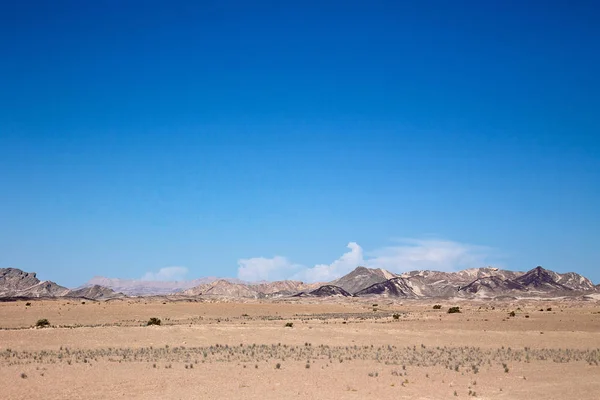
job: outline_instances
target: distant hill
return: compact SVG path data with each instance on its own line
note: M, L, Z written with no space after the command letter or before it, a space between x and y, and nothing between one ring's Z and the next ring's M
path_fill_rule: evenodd
M324 285L308 293L302 292L296 295L296 297L315 297L319 298L330 297L352 297L352 294L351 294L342 288L337 286L331 285Z
M14 268L2 268L0 271L0 297L30 297L34 298L41 297L51 297L62 296L68 293L69 289L58 285L50 281L41 281L36 277L36 273L30 273Z
M187 281L152 281L132 279L127 279L109 278L97 276L85 283L82 287L87 287L97 285L103 286L130 296L165 295L183 291L203 284L211 283L219 279L215 277L209 277Z
M115 298L124 297L125 295L121 293L118 293L109 288L104 287L99 285L95 285L87 287L71 290L63 296L68 297L72 297L94 299L98 300L103 299L111 299Z
M382 269L372 269L360 266L349 273L348 274L329 283L332 285L340 287L350 293L355 293L374 284L384 282L392 278L397 277L397 275Z
M420 296L416 294L412 287L404 278L397 277L385 281L374 284L355 293L355 296L359 297L372 296L394 297L403 298L419 298Z
M573 288L566 286L558 282L557 279L560 279L560 275L551 271L546 270L539 266L514 280L518 283L532 290L548 292L549 291L567 291L574 290Z
M58 297L84 297L90 299L112 298L122 296L107 288L99 286L87 288L71 290L67 288L50 281L41 281L37 278L36 273L23 271L15 268L0 268L0 298L35 298Z
M467 285L460 288L458 291L468 295L475 295L488 297L492 297L498 295L505 295L511 293L515 293L519 292L523 293L528 291L528 288L517 282L497 276L489 276L485 277L479 278Z

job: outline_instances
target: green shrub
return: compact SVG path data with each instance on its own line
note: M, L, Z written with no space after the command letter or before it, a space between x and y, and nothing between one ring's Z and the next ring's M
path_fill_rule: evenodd
M36 323L36 327L42 328L50 326L48 319L43 318L45 319L39 319Z
M454 307L450 307L448 310L449 315L450 314L455 313L461 313L460 308L461 307L455 306Z
M161 325L161 320L159 318L153 317L147 322L147 326L154 325Z

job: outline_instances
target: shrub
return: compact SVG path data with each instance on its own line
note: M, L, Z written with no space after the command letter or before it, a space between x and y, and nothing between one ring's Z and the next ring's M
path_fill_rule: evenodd
M550 306L549 309L548 307L546 311L551 312L552 310L552 309Z
M291 322L287 322L285 325L285 327L293 328L291 327L293 327L293 323Z
M279 363L277 363L275 367L276 369L280 369L281 368L281 364Z
M396 314L398 313L394 314L393 315L393 319L398 320L400 318L400 314Z
M461 307L455 306L454 307L450 307L448 310L449 315L450 314L455 313L461 313L460 308Z
M515 317L516 315L515 311L511 311L509 314L510 317Z
M147 326L154 325L161 325L161 320L159 318L153 317L147 322Z
M48 319L43 318L45 319L39 319L36 323L36 327L42 328L50 326Z
M22 372L20 375L20 376L22 379L26 379L28 377L26 373Z
M24 305L26 305L26 307L31 306L31 302L28 302Z
M442 308L442 305L438 304L434 305L433 308L434 310L438 310Z

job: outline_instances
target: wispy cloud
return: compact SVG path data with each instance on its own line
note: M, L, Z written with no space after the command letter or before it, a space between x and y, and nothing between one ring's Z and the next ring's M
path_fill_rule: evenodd
M428 269L432 270L449 271L486 266L486 261L490 261L494 252L492 248L446 240L430 239L415 239L405 238L397 240L395 245L389 246L369 252L368 256L367 265L373 268L383 268L397 273L415 270Z
M382 268L398 273L414 270L426 269L448 271L487 266L494 254L493 248L446 240L434 239L419 239L404 238L395 241L393 245L376 249L365 253L360 245L351 241L347 246L349 250L336 260L328 264L319 264L312 267L308 267L292 263L287 258L280 256L269 258L262 257L238 260L238 278L249 281L288 279L288 278L310 282L328 281L338 278L351 271L359 265L375 268Z
M309 282L320 282L333 280L351 271L359 265L364 265L363 250L356 242L350 242L347 246L350 251L344 253L341 257L329 264L320 264L310 268L305 268L296 274L293 278Z
M285 279L291 276L296 271L303 267L302 266L291 263L286 257L276 256L271 258L258 257L238 260L238 278L245 281L256 282L254 281L269 280L271 281L276 280Z
M161 268L158 272L149 272L145 273L141 280L146 281L179 281L184 280L189 270L185 267L175 266Z

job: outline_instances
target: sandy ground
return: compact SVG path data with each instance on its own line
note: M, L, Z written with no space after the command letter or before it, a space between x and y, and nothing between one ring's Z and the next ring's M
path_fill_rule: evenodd
M379 299L313 302L178 302L138 299L103 302L63 300L21 301L0 303L0 398L15 399L139 398L184 399L262 398L381 398L444 399L458 397L473 397L487 399L599 399L600 382L600 303L564 301L474 302L441 302L442 310L433 310L433 302L397 302ZM42 329L31 327L41 318L47 318L53 326ZM162 326L145 326L150 317L161 318ZM456 305L461 307L461 314L447 314L447 308Z

